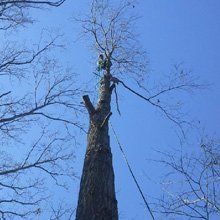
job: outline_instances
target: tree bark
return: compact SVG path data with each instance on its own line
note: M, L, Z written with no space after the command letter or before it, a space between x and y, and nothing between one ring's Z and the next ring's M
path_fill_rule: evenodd
M112 155L110 145L108 122L109 118L111 115L111 97L110 74L106 72L100 81L99 99L96 108L94 108L88 96L83 97L85 105L89 113L90 119L90 125L88 135L88 143L84 163L83 171L81 179L77 210L76 213L76 220L118 220L117 200L115 195L114 174L112 163Z

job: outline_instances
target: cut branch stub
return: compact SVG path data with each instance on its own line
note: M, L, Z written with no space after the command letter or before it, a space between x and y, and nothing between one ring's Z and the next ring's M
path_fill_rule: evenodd
M85 106L91 116L92 115L95 113L95 109L91 101L90 100L89 96L88 95L84 95L83 98Z

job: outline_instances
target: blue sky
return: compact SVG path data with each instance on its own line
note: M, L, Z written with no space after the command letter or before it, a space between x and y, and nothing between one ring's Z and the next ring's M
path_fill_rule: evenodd
M220 124L220 76L219 72L220 68L219 56L220 46L219 40L220 30L220 4L218 0L209 1L202 0L184 1L171 0L167 1L157 0L140 0L133 10L142 17L137 22L137 30L140 35L140 42L147 51L149 60L149 74L154 74L159 77L170 72L173 65L182 62L184 67L188 69L203 82L211 84L210 89L197 91L193 94L182 96L185 103L184 110L189 112L190 118L200 121L200 126L206 130L208 134L219 136ZM119 116L115 110L111 120L137 177L148 199L160 195L160 186L156 183L160 182L160 176L166 170L157 164L149 162L148 158L152 159L159 156L154 151L154 149L165 151L179 147L179 140L177 136L177 127L164 117L154 108L120 87L118 91L120 95L120 104L122 116ZM62 33L66 50L57 54L61 63L70 65L79 76L81 82L87 82L93 78L92 72L96 62L84 41L75 41L81 29L72 21L71 17L88 10L88 1L78 1L68 0L60 8L41 11L33 11L37 23L17 33L19 40L26 39L33 41L38 41L42 28L57 30ZM150 219L126 166L112 134L111 135L111 144L113 155L116 184L116 190L119 208L119 215L121 220L137 220ZM86 145L86 136L81 133L78 137L79 144L75 150L76 155L75 168L76 172L80 177ZM79 183L77 179L66 199L76 205ZM196 143L198 136L197 131L190 131L190 140ZM88 124L86 116L83 120Z

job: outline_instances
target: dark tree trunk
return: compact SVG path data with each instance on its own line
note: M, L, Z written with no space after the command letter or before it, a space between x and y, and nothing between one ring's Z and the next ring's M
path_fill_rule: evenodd
M100 81L99 101L95 110L87 95L83 97L85 104L90 116L90 124L88 136L88 143L84 163L83 171L81 179L80 189L77 209L76 214L76 220L117 220L118 218L117 202L115 194L114 177L114 173L112 163L112 156L108 131L108 120L111 114L110 109L112 86L110 86L110 74L106 73Z

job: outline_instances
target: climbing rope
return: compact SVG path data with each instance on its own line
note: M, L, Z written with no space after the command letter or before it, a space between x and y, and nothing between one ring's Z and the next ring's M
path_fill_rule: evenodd
M109 121L111 128L113 132L115 138L120 150L121 151L124 158L127 166L135 183L142 198L146 206L146 207L150 214L153 220L155 220L155 218L151 209L147 201L139 184L133 172L126 155L124 151L117 135L110 121Z

